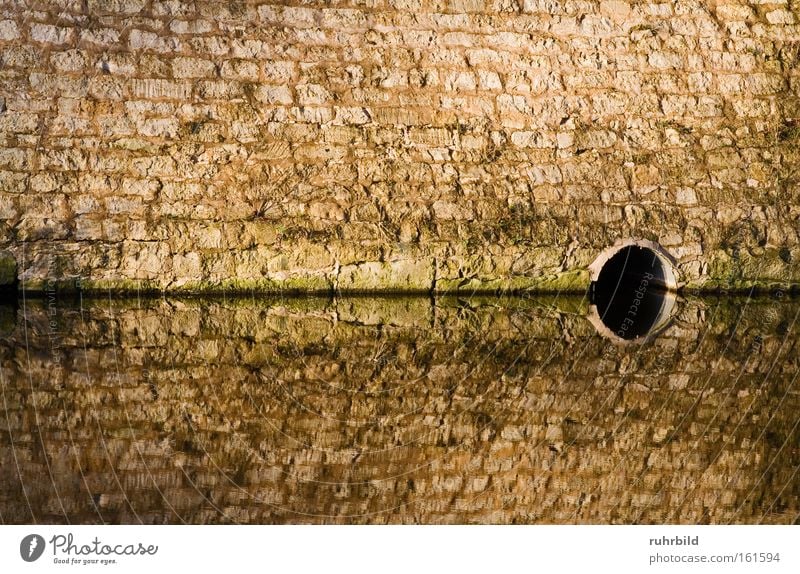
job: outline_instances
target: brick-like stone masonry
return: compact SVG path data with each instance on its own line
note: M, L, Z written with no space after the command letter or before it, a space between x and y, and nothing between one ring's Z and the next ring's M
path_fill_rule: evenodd
M92 302L82 312L31 302L15 321L0 319L0 373L4 404L0 427L0 515L4 523L56 522L167 523L247 522L482 523L793 523L800 512L800 409L797 305L752 301L693 301L683 304L675 323L652 345L618 348L596 334L579 306L554 308L551 301L429 301L421 297L379 301L353 298L332 305L321 299L269 303L260 300Z
M589 281L586 268L596 254L619 238L639 237L657 241L677 259L682 282L690 289L800 283L800 3L795 0L560 1L552 0L350 0L271 3L167 0L5 1L0 1L0 248L16 260L19 278L32 290L56 280L62 288L204 290L234 289L365 290L583 289Z

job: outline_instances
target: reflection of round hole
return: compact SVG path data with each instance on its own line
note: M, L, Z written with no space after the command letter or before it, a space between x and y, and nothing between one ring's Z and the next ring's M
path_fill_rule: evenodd
M656 331L668 321L674 302L674 295L669 291L675 287L675 275L670 262L664 254L639 242L634 242L604 253L593 265L593 280L591 290L591 301L594 307L593 312L599 320L601 331L617 340L629 341L642 338Z

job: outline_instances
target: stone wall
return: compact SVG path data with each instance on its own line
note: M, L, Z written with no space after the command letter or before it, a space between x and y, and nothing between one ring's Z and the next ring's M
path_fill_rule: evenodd
M800 512L800 393L796 384L800 366L796 320L799 302L684 301L674 324L651 345L617 348L593 332L581 302L506 300L376 300L356 298L338 302L230 300L204 303L169 300L88 303L81 309L56 307L50 302L28 302L13 331L0 331L0 384L3 406L0 428L0 516L4 523L56 522L167 523L244 522L473 523L793 523Z
M22 282L34 290L52 281L62 287L191 290L237 289L364 290L584 289L588 282L587 266L600 251L623 237L656 240L676 258L683 283L692 289L800 282L800 61L800 3L796 0L559 1L553 0L350 0L269 2L153 0L1 0L0 5L0 247L15 257Z

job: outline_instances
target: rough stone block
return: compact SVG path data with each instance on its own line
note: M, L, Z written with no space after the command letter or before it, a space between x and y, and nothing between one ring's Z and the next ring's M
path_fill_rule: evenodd
M147 4L147 0L87 0L88 9L94 14L108 14L131 15L141 13Z
M204 20L173 20L169 23L169 27L172 32L176 34L189 35L198 35L208 33L214 30L214 26L210 21Z
M400 260L384 262L370 262L353 265L342 266L339 272L337 285L341 289L364 289L384 291L428 291L433 287L434 271L433 260L429 258L418 260Z
M19 30L17 24L12 20L2 20L0 23L0 40L5 41L17 40L20 36Z
M330 92L321 85L313 84L296 85L296 90L299 103L302 105L319 105L324 104L332 100Z
M371 122L371 117L368 111L364 108L359 108L349 107L345 108L341 107L335 107L334 110L335 115L334 122L346 125L362 125Z
M264 72L265 78L268 82L277 83L286 83L290 81L295 77L297 66L294 62L288 61L272 61L274 62L269 62L264 65Z
M257 63L252 61L237 59L235 60L228 60L222 63L220 70L220 74L224 78L253 81L258 81L260 71Z
M205 78L212 77L215 73L215 64L211 61L198 58L186 57L177 57L172 62L172 70L174 78Z
M53 65L57 70L65 72L76 72L84 69L87 63L87 54L80 50L69 50L62 52L58 52L51 54L51 61Z
M48 44L59 45L71 43L73 41L75 32L73 29L61 26L57 26L46 24L30 24L30 34L32 39L37 42Z
M128 42L130 49L137 50L153 51L163 53L174 53L180 49L180 42L177 38L160 36L155 33L137 29L133 29L129 31Z

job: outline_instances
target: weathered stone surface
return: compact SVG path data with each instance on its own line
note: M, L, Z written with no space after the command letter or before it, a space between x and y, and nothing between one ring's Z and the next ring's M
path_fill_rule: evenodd
M590 257L626 236L668 242L683 285L692 288L734 288L800 283L800 27L798 2L663 2L658 4L612 0L577 2L358 2L250 3L95 0L88 3L44 3L33 13L10 7L0 17L0 246L21 260L21 241L26 241L22 281L129 288L217 290L222 284L268 289L306 285L356 289L488 290L583 289ZM223 228L224 242L206 242L195 232L210 225ZM292 254L280 270L273 269L275 253ZM241 233L253 225L269 227L270 233ZM56 270L45 263L52 255L63 261ZM311 246L324 246L329 256L321 259Z
M345 290L368 290L389 291L393 290L404 291L429 291L433 289L434 273L433 259L418 259L416 260L401 260L381 262L370 262L344 266L339 270L338 279L338 288Z

